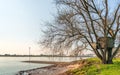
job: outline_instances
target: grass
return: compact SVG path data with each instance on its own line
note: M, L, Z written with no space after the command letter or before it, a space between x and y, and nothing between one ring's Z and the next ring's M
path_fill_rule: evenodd
M113 59L114 64L101 64L100 60L96 58L92 58L85 60L85 62L84 66L81 67L70 71L65 72L69 75L120 75L120 58Z

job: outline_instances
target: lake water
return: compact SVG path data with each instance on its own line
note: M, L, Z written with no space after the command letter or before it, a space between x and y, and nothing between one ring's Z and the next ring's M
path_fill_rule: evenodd
M0 75L15 75L18 71L31 69L41 67L49 66L51 64L40 64L28 63L20 62L23 61L28 61L29 59L29 57L0 57ZM30 60L45 61L62 61L67 62L75 60L79 60L81 58L79 57L30 57Z

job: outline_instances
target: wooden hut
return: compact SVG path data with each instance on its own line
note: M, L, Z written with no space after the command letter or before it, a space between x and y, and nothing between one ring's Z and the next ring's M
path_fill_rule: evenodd
M91 44L96 50L96 48L99 49L104 49L106 45L108 49L109 48L113 48L114 46L114 40L110 37L104 38L106 37L101 37L97 39L97 43L93 43ZM105 41L107 40L107 46L105 42Z

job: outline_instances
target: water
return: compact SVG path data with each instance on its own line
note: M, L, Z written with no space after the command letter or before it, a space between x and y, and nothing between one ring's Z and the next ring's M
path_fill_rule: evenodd
M0 57L0 75L15 75L18 71L31 69L40 67L44 67L50 65L52 64L40 64L28 63L20 62L23 61L28 61L29 59L29 57ZM65 58L61 57L31 57L30 60L41 61L59 61L63 62L61 61L67 62L75 60L79 60L81 58L79 57L63 57Z

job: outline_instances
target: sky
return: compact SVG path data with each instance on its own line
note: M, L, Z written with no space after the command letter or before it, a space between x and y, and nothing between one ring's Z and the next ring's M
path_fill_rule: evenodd
M53 16L56 12L56 8L54 3L53 0L0 0L0 54L20 54L24 55L25 54L29 54L29 47L31 47L31 54L41 54L45 52L39 45L40 44L37 44L40 39L42 39L42 34L41 29L43 30L45 28L44 23L47 21L51 21L53 18ZM115 5L114 1L110 1L110 5ZM120 2L120 0L115 0L119 2Z
M42 32L41 34L41 29L44 29L44 27L43 23L52 19L54 17L51 15L55 13L55 6L53 2L53 0L0 0L0 54L27 54L29 53L29 49L27 48L31 47L31 54L40 54L44 52L40 46L37 43L41 38Z

